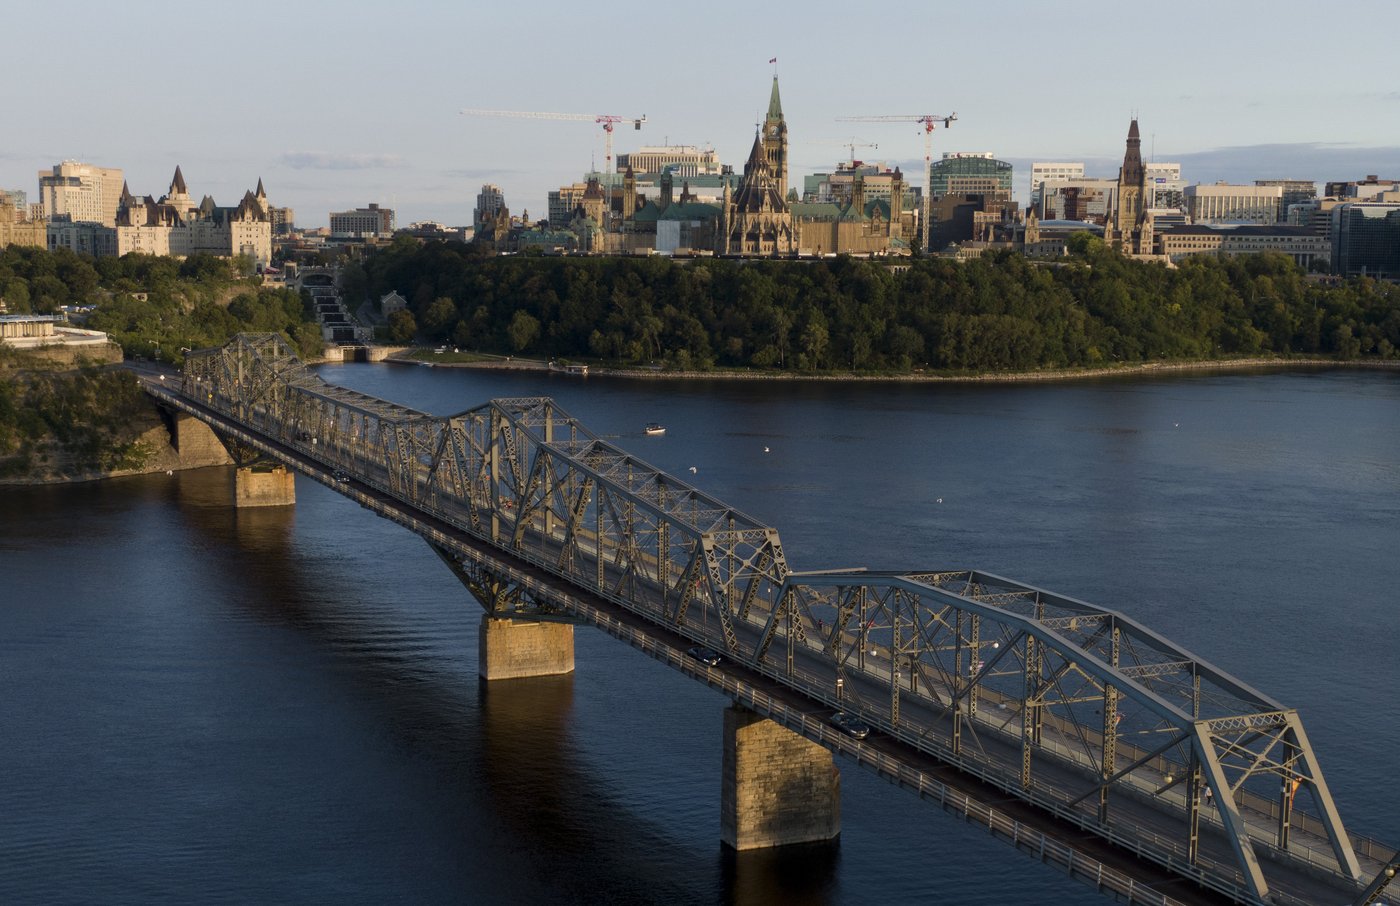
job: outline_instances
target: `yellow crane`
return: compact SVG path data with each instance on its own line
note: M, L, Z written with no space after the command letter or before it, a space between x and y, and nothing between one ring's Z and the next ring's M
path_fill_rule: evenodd
M936 115L898 115L841 117L837 121L846 122L885 123L918 123L923 126L925 150L924 187L921 223L921 239L925 253L929 252L929 226L931 207L931 166L932 134L936 125L941 122L945 129L957 118L956 112L946 116Z

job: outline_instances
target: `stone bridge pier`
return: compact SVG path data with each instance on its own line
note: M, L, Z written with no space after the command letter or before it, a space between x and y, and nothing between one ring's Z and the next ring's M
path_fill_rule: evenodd
M478 670L481 678L488 681L568 674L574 671L574 626L569 623L497 618L488 613L483 615L479 633L478 656Z
M829 750L736 703L724 711L721 816L721 842L738 851L832 840L840 833L840 775Z
M721 843L740 851L833 840L840 833L840 776L831 751L736 703L725 709L722 734ZM574 627L570 623L503 618L484 613L479 633L478 674L488 682L570 674L574 669Z
M177 455L180 468L196 468L238 463L234 477L233 504L239 508L294 505L295 501L294 473L282 465L257 461L256 457L240 457L236 445L225 442L209 425L199 419L179 411L173 412L161 410L169 432L171 445ZM240 463L240 459L252 459L251 463Z
M235 472L234 489L234 506L240 508L278 506L289 506L295 504L295 492L294 473L280 465L270 466L251 465L238 467Z

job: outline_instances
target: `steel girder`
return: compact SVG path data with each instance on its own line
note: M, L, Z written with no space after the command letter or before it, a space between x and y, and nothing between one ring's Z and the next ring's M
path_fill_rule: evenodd
M744 659L732 614L767 612L788 570L777 531L599 438L547 398L499 399L452 416L437 417L328 384L304 366L279 335L239 335L224 347L188 354L183 393L332 468L346 469L360 479L554 571L562 577L652 615L695 640L721 641L734 657Z
M1262 900L1269 890L1259 852L1287 853L1292 810L1302 793L1329 838L1338 873L1359 880L1358 861L1297 713L1118 612L988 574L972 571L902 573L845 572L792 574L781 593L785 606L766 626L762 651L787 634L787 645L803 635L817 633L829 679L840 687L847 706L898 733L912 705L939 716L939 726L919 725L920 736L954 760L988 765L1000 784L1075 811L1090 803L1096 821L1105 825L1137 821L1135 803L1154 802L1158 828L1167 815L1188 860L1197 862L1201 819L1217 824L1250 891ZM1122 806L1109 809L1110 791Z
M498 399L452 416L437 417L326 383L302 364L278 335L241 335L222 348L189 354L182 388L185 396L523 558L553 573L803 690L1042 805L1106 829L1139 820L1143 802L1153 809L1163 861L1194 866L1216 858L1200 850L1202 821L1216 825L1234 857L1216 870L1235 876L1260 901L1270 892L1258 850L1285 857L1299 792L1330 840L1337 872L1358 880L1360 868L1297 713L1121 614L986 573L967 571L876 573L861 570L792 574L777 531L598 437L547 398ZM549 606L526 601L472 564L444 556L461 579L493 612L549 617Z

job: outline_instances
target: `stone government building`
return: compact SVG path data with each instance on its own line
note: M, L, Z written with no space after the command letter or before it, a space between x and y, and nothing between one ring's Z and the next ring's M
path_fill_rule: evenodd
M234 207L219 206L208 194L196 205L177 166L167 194L158 198L132 195L120 171L66 160L50 173L40 172L41 203L28 213L15 204L10 194L0 192L0 248L13 245L60 249L96 256L121 256L134 252L160 256L212 255L225 258L245 256L259 269L271 263L273 234L278 226L290 224L291 209L271 207L261 180Z
M568 225L569 237L581 251L607 254L686 253L746 257L822 256L830 254L909 255L907 237L916 233L915 212L904 208L906 185L899 169L872 178L881 182L880 191L867 193L864 174L854 174L849 192L832 201L800 203L788 188L789 137L775 74L765 117L757 130L751 151L739 179L730 172L720 174L721 194L717 203L699 200L685 179L677 196L673 171L665 168L657 182L657 196L649 199L639 192L631 158L623 168L620 192L609 192L598 177L591 177L583 188ZM484 222L477 238L497 251L514 251L542 241L530 231L511 231L508 211L502 208ZM552 231L548 241L557 242L562 234Z
M179 166L177 166L167 194L158 200L148 196L133 196L124 182L116 215L116 254L120 256L132 252L160 255L187 256L193 254L208 254L222 257L247 256L258 267L270 263L272 252L272 212L260 178L255 190L247 191L236 207L220 207L207 195L196 205L189 193Z

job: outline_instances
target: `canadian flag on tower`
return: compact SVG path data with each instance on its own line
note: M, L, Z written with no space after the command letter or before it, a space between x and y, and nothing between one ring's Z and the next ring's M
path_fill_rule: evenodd
M777 58L775 57L769 60L770 65L771 64L775 64L777 62Z

